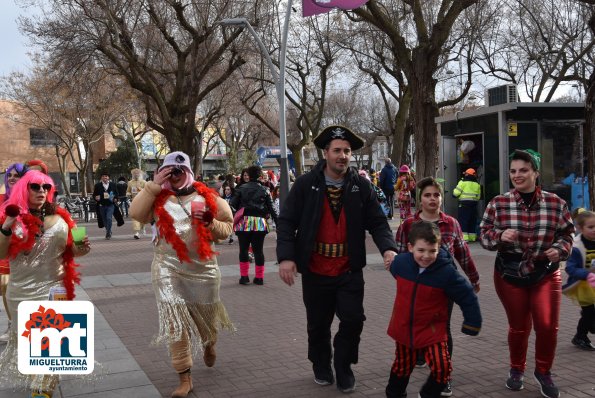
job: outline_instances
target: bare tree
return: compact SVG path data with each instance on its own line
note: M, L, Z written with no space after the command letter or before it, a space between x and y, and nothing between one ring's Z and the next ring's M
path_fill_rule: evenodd
M360 23L346 24L346 29L337 35L337 39L340 44L350 51L353 60L361 72L361 80L369 81L378 92L380 101L377 105L382 107L386 119L369 127L377 134L386 137L391 149L391 158L396 164L400 164L406 152L411 130L407 128L409 112L411 101L411 94L405 78L399 66L394 60L389 39L382 33L375 30L367 29L365 25ZM395 102L398 106L392 106Z
M415 150L416 168L418 175L436 175L438 146L436 126L434 120L438 113L438 105L435 98L436 85L437 81L434 76L443 64L443 60L451 32L457 20L466 9L476 4L479 0L451 0L433 1L428 3L417 0L389 1L369 0L364 7L353 10L356 20L368 23L387 36L394 61L405 76L411 96L410 121L416 146Z
M193 156L201 150L194 144L201 133L196 123L199 106L211 91L227 79L244 61L232 45L240 31L223 31L216 26L216 22L224 18L237 15L250 15L256 19L265 19L268 6L267 1L255 2L241 2L230 0L181 1L177 0L133 0L122 2L95 0L45 0L38 3L45 5L42 17L23 19L22 28L68 73L75 73L81 65L89 62L98 64L124 77L130 86L137 91L145 106L148 126L163 134L171 150L186 150Z
M479 35L478 46L479 56L476 63L483 73L488 73L500 80L524 87L527 95L534 102L551 102L561 85L576 81L584 81L592 68L593 47L595 43L595 37L588 29L581 5L574 0L540 1L528 0L504 1L491 3L491 18L486 20L484 27L487 34ZM590 57L590 62L584 63Z
M56 152L65 191L69 192L65 177L67 159L80 172L84 195L91 188L93 151L94 144L103 138L125 111L124 93L118 80L100 70L89 68L81 70L79 74L65 80L62 75L42 64L38 64L33 70L30 76L14 73L2 80L2 92L5 97L14 101L19 113L27 116L19 121L41 128L51 133L56 139Z
M293 126L287 125L287 144L295 159L297 176L302 174L302 150L320 130L324 114L327 90L333 77L333 68L338 61L341 50L330 38L338 22L338 17L327 16L323 18L310 18L293 21L290 30L290 37L288 41L286 71L287 76L286 95L290 108L296 111ZM266 110L268 117L255 111L255 105L269 97L273 97L274 87L269 72L262 68L255 68L251 66L243 71L243 76L248 79L260 81L261 84L248 93L243 102L254 116L272 133L278 137L279 135L277 122L271 122L270 110ZM280 47L280 21L276 20L276 24L262 25L263 39L270 51L272 60L278 67L277 54ZM274 13L279 13L276 8Z
M586 153L588 164L588 181L592 187L595 180L595 152L594 154L595 134L595 70L592 69L589 78L585 85L586 89L585 112L585 137ZM595 34L595 0L577 0L584 5L583 14L588 16L588 26L594 36ZM590 208L595 210L595 195L590 195Z

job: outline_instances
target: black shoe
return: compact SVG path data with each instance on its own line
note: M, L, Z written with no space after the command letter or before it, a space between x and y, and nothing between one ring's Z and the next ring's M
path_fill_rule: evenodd
M583 350L590 351L595 351L595 347L587 337L582 337L574 336L572 340L572 344Z
M349 365L347 365L340 370L336 368L337 388L343 393L351 393L355 391L355 378L353 373Z
M254 278L253 281L254 284L257 285L263 285L264 283L263 278Z
M239 279L239 284L244 285L249 285L250 283L249 277L247 276L241 276L240 281Z
M106 240L110 240L111 238L111 233L107 233L105 237Z
M453 395L452 388L450 382L447 382L446 386L443 389L440 395L444 397L449 397Z
M439 383L431 377L431 374L426 380L421 389L419 393L419 397L424 398L431 398L435 397L440 396L446 386L447 385L443 383Z
M334 384L334 378L332 370L330 364L325 366L321 366L313 365L314 379L315 383L321 386L326 386Z
M540 391L542 396L548 398L557 398L560 396L559 391L557 387L554 383L551 377L551 373L549 372L543 374L536 371L535 370L534 375L535 380L539 383L540 387Z
M506 387L511 390L515 391L519 391L523 389L524 387L523 381L524 379L524 374L522 371L515 369L511 368L509 372L509 376L506 382Z

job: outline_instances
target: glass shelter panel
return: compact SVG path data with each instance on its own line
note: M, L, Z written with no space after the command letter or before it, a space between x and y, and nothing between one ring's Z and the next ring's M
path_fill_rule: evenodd
M566 122L542 122L541 129L540 151L542 155L542 163L540 179L542 187L546 190L557 194L568 202L569 208L574 209L578 207L588 207L588 186L586 176L586 161L584 157L582 132L580 123Z

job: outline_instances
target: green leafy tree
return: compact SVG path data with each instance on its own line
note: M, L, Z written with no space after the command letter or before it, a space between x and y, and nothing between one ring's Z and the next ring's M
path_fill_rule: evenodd
M111 176L112 180L116 180L120 176L124 176L128 177L131 169L138 167L136 150L134 144L128 136L125 141L120 145L116 151L111 153L106 159L100 162L96 172L97 179L98 177L99 179L102 173L106 172Z

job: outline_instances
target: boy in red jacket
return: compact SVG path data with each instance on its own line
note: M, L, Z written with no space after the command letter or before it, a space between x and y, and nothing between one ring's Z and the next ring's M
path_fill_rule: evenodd
M395 358L386 390L386 397L407 397L406 389L411 372L414 368L418 352L422 353L432 372L418 395L422 398L438 398L449 380L452 369L451 360L448 352L446 326L448 318L448 302L449 298L460 306L464 317L462 332L471 335L478 335L482 320L478 300L470 283L460 275L454 266L452 258L446 250L440 248L440 232L436 224L422 220L413 225L409 234L408 253L403 253L395 257L390 267L390 272L396 278L397 293L389 326L388 333L396 342Z

